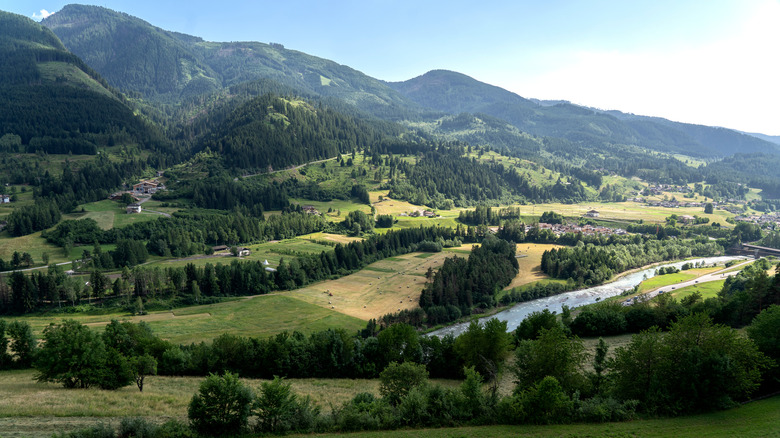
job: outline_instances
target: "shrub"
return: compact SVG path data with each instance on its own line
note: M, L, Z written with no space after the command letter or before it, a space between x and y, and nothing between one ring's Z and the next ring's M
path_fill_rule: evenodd
M428 373L424 365L417 364L412 362L405 362L401 364L394 362L388 365L380 375L380 393L387 399L390 404L395 405L399 404L403 398L415 387L422 386L427 383Z
M237 434L246 428L253 398L252 391L240 382L237 375L228 372L223 376L212 374L201 383L198 394L193 396L188 409L188 417L193 427L197 432L208 435Z

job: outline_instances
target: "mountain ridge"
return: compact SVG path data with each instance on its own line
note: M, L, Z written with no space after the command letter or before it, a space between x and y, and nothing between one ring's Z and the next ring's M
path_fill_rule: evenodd
M637 116L615 111L606 111L572 104L567 101L554 101L550 102L524 98L507 90L484 83L461 73L444 70L434 70L406 81L389 83L392 87L422 106L452 114L463 112L482 113L505 120L523 131L536 135L566 138L572 141L605 141L645 147L663 152L715 158L741 152L750 153L757 152L780 153L776 145L759 138L751 137L730 129L674 122L659 117Z

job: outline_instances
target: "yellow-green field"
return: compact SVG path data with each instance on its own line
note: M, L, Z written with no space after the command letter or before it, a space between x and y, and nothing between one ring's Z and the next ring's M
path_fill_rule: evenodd
M546 274L542 273L540 268L542 254L547 250L558 248L562 246L547 244L528 244L524 243L517 245L517 249L519 269L518 274L513 280L505 289L509 289L533 282L548 278Z
M426 281L425 275L429 267L435 269L443 264L444 259L454 255L467 256L467 254L458 253L454 251L470 252L472 245L465 245L450 251L445 251L438 253L412 253L389 258L376 262L353 274L334 280L314 284L294 291L284 292L285 296L295 297L308 303L364 320L380 317L385 314L418 307L420 294Z
M356 331L365 327L365 321L335 311L311 304L288 295L269 294L253 297L247 297L219 303L181 308L170 311L155 311L143 316L132 316L127 313L111 313L99 315L74 314L70 315L41 315L18 318L28 322L38 336L49 323L58 322L65 318L70 318L96 328L104 326L112 319L123 321L146 321L157 335L174 343L190 343L210 340L224 333L228 333L243 336L268 337L284 331L290 332L295 330L307 333L325 330L329 328L342 328L350 332Z
M246 247L251 250L251 255L239 258L243 261L268 261L271 267L276 267L282 258L288 259L296 257L295 253L318 254L323 251L329 251L334 248L327 243L340 244L345 244L361 238L320 232L278 241L272 241L259 244L247 245ZM154 263L164 267L181 267L191 263L196 266L203 266L208 263L213 264L228 264L237 259L226 251L208 256L202 254L198 254L179 259L160 260Z
M656 276L644 281L640 284L639 291L641 294L656 289L660 287L688 281L693 279L722 269L721 267L714 268L710 267L708 268L700 268L687 270L672 274L660 275Z
M702 299L715 298L719 292L723 287L725 280L720 280L716 281L708 282L693 285L677 290L672 293L672 296L678 300L697 292L702 295Z

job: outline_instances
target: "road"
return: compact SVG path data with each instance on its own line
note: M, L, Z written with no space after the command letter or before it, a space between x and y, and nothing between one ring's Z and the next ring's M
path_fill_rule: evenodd
M728 277L737 275L741 270L737 269L731 270L753 262L755 260L749 260L744 262L710 273L694 279L670 285L660 287L644 294L641 296L650 299L660 294L680 289L686 287L708 282L723 280ZM733 270L728 272L724 271Z

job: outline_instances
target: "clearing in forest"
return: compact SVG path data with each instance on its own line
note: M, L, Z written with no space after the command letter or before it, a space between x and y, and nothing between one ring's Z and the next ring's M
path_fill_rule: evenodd
M283 293L318 306L354 317L366 320L402 310L417 308L421 292L426 281L425 275L429 267L435 270L442 265L445 258L454 256L467 257L472 245L468 244L455 249L464 253L445 250L439 253L411 253L388 258L374 263L355 273L338 279L310 285L304 288Z

